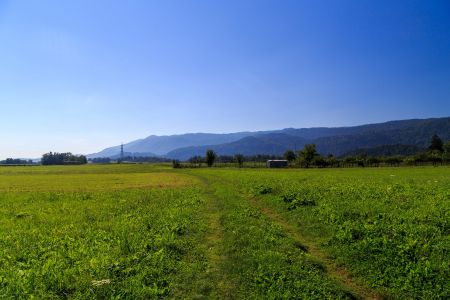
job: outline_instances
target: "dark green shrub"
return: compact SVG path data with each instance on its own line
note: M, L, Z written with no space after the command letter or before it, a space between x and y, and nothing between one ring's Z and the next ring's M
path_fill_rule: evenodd
M288 204L288 210L293 210L301 206L315 206L317 202L313 199L308 197L304 197L297 193L293 192L289 192L282 195L279 197L283 200L282 201Z

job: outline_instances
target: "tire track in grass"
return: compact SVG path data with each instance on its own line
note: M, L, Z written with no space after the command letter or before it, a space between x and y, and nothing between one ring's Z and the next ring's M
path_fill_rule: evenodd
M222 233L221 219L223 208L219 199L216 195L214 189L209 182L209 181L201 176L196 176L202 183L204 190L203 194L207 199L207 206L204 213L209 217L209 226L206 238L206 242L207 250L206 254L208 263L203 279L206 283L206 287L202 293L207 298L229 299L234 297L232 296L233 285L227 280L225 272L222 271L222 267L226 259L220 248L223 232Z
M329 256L315 244L300 234L296 228L288 222L281 216L270 208L261 203L262 202L252 196L251 198L247 198L252 205L259 210L272 221L280 226L289 236L303 247L311 257L321 263L325 268L327 275L338 281L362 299L386 299L387 297L381 295L356 281L344 266L338 266L333 259L329 258Z

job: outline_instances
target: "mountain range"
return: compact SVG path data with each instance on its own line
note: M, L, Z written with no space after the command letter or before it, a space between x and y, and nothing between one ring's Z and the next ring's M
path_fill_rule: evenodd
M173 159L186 160L195 155L204 155L207 149L211 149L220 155L233 155L239 153L245 155L267 154L282 155L286 149L299 150L306 144L311 143L316 144L318 152L324 155L331 153L336 156L352 153L361 152L363 148L373 153L377 151L369 149L385 149L387 145L402 145L397 149L404 149L409 152L413 149L421 150L427 147L433 134L438 134L443 141L450 140L450 117L437 118L402 120L373 124L345 127L324 127L295 129L289 128L279 130L250 132L242 132L222 134L204 133L190 133L177 135L159 136L154 135L124 144L125 155L144 156L160 156ZM120 154L120 145L105 149L97 153L88 155L87 158L104 157L117 158Z

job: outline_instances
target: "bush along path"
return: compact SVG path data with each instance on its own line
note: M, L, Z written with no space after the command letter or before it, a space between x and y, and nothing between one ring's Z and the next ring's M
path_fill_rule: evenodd
M320 258L311 256L300 242L279 222L269 217L260 209L243 196L236 187L207 171L187 171L205 183L204 195L208 200L208 213L210 220L210 226L206 240L209 251L207 255L208 266L203 280L208 281L210 290L205 289L199 294L208 298L263 299L296 298L301 299L359 299L367 296L342 280L337 280L336 276L330 276ZM205 283L203 287L209 286Z

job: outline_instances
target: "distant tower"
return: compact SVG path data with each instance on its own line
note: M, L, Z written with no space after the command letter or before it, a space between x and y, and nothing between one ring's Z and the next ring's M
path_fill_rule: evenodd
M124 146L122 142L121 147L120 160L122 161L124 157Z

